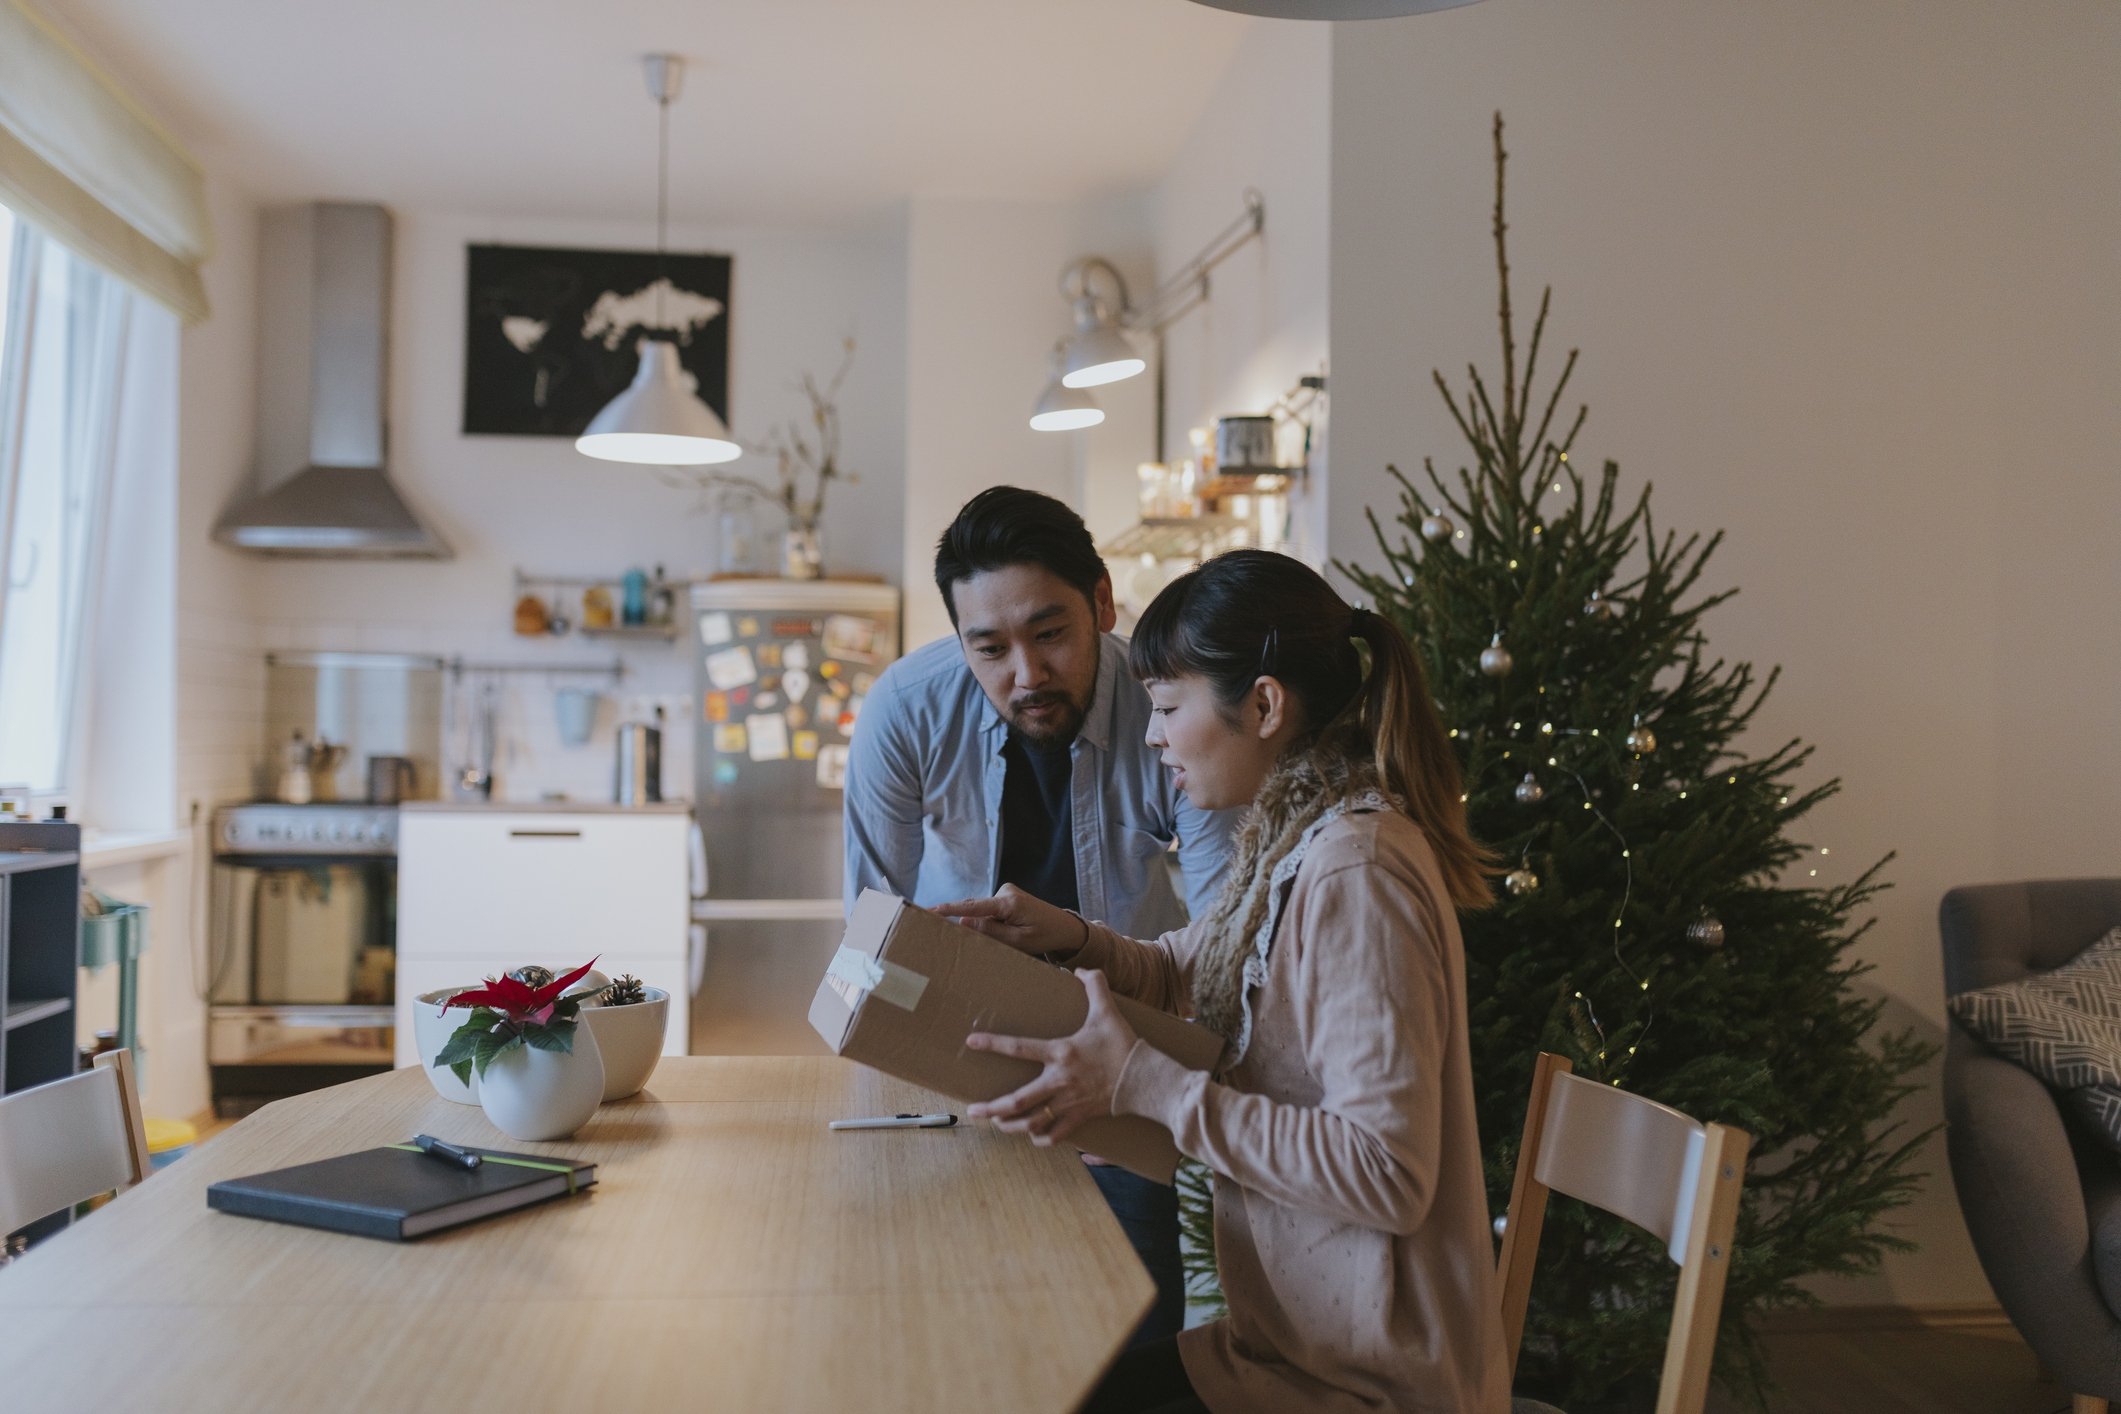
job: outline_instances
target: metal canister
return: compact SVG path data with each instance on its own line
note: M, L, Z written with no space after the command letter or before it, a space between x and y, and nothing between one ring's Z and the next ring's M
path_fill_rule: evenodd
M1217 421L1215 438L1216 470L1220 475L1236 475L1277 469L1274 419L1266 415L1224 416Z
M661 729L653 723L631 722L617 728L616 743L615 802L621 805L637 805L661 802Z

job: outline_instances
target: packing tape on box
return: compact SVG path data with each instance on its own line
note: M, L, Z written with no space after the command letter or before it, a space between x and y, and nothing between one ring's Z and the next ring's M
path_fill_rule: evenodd
M882 1001L909 1011L916 1009L929 979L900 965L882 960L851 946L841 945L829 966L827 975L841 986L835 988L852 1003L856 999L847 993L872 995Z

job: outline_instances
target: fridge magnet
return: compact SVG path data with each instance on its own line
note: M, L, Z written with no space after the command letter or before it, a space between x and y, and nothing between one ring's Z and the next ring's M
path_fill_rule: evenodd
M779 689L781 682L781 675L777 673L767 673L761 675L755 685L757 691L761 693L773 692Z
M739 766L737 761L725 757L716 761L714 765L713 778L717 785L726 786L735 783L739 776Z
M717 753L728 755L739 755L747 750L747 733L745 723L729 723L718 726L714 733L714 747Z
M727 693L712 691L705 694L704 705L704 719L710 723L726 723L729 719L729 701Z
M722 418L728 419L728 319L732 266L728 255L573 249L475 244L467 246L465 366L461 429L465 434L577 437L597 412L634 382L641 360L636 346L645 334L671 339L701 398Z
M742 644L709 655L704 662L710 682L717 688L727 690L742 687L756 681L757 673L750 649Z
M810 650L806 643L797 641L786 644L783 653L783 666L789 670L806 670L810 663Z
M784 713L791 729L805 727L811 718L808 711L801 703L791 701Z
M789 738L785 720L778 715L769 713L750 716L745 724L749 735L749 755L753 761L772 761L786 758L789 753Z
M773 620L771 627L772 636L783 638L803 639L817 636L819 629L815 620L804 618L784 618Z
M844 789L849 748L842 745L827 745L820 748L816 759L817 769L817 785L829 789Z
M839 715L836 722L837 729L842 736L851 737L856 721L856 714L850 710L843 710Z
M824 679L831 680L838 678L841 672L840 664L826 660L819 668L819 676Z
M755 700L756 707L762 710L769 710L779 706L780 696L777 692L767 691L762 691L757 696Z
M730 693L730 699L732 706L742 706L750 702L752 695L752 689L748 686L737 688Z
M875 674L858 672L852 675L852 691L858 696L866 696L875 686L876 678Z
M869 663L877 662L883 629L876 620L847 615L827 615L823 625L821 649L829 656Z
M782 666L782 645L775 643L765 643L758 646L756 654L759 665L766 668L778 668Z
M845 679L831 681L826 688L835 701L845 702L852 694L851 689Z
M746 615L736 620L736 627L738 635L746 639L755 638L759 631L759 621L754 617Z
M700 635L704 645L712 647L730 642L735 635L728 615L721 612L711 612L702 616L699 622Z
M818 755L820 747L820 736L814 731L796 731L792 738L792 752L795 760L814 760Z
M809 675L799 667L786 671L782 676L781 687L791 702L798 702L807 695L810 684Z

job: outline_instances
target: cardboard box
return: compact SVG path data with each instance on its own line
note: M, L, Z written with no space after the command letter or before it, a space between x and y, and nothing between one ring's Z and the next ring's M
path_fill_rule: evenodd
M809 1022L836 1053L955 1099L975 1101L999 1098L1035 1078L1041 1068L1034 1062L966 1048L964 1038L976 1031L1049 1039L1064 1037L1079 1029L1088 1011L1087 991L1070 969L1053 966L881 891L865 889L850 917L844 941L812 1000ZM1180 1156L1166 1128L1140 1116L1117 1116L1085 1122L1066 1142L1155 1181L1170 1184ZM1222 1039L1206 1029L1123 997L1115 1000L1140 1037L1191 1069L1210 1070L1222 1051Z

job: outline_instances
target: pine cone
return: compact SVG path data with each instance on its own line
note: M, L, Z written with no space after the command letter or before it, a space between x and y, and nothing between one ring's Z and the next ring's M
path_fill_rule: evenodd
M605 1006L616 1006L636 1004L645 1001L644 983L634 976L622 973L600 996L599 1004Z

